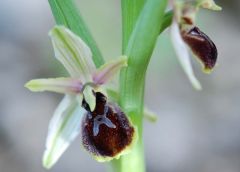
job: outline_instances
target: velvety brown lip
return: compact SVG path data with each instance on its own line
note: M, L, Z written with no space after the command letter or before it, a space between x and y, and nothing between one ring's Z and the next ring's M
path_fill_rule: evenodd
M181 33L182 37L186 44L190 47L192 51L200 60L204 65L204 68L208 70L210 69L210 70L215 66L217 59L218 54L217 49L214 43L206 34L201 31L198 27L195 26L188 31L184 31Z
M84 99L82 104L84 108L88 111L83 120L82 127L82 139L83 145L86 149L92 153L97 156L108 157L114 157L124 150L127 146L131 144L133 139L134 133L134 129L129 121L126 116L117 105L107 102L107 98L101 92L96 92L96 106L95 111L91 112L87 103L86 103ZM104 108L107 107L106 117L108 118L115 127L110 127L104 124L99 125L99 132L94 134L94 120L98 116L104 115Z

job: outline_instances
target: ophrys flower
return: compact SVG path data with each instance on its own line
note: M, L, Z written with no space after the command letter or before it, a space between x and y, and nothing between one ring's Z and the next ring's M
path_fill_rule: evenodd
M50 31L50 35L54 49L55 56L63 65L70 75L69 79L61 77L59 78L39 79L31 80L25 86L32 91L49 91L66 94L58 106L54 113L53 117L50 122L46 144L46 148L43 159L43 163L46 168L52 167L73 140L80 134L81 124L86 125L86 118L91 123L91 133L93 133L89 138L100 138L91 144L87 146L92 146L91 151L89 147L86 147L86 142L84 141L85 146L94 156L98 160L110 160L123 154L125 149L131 145L136 132L132 126L131 123L117 105L110 105L104 91L106 84L121 68L127 66L127 57L123 56L96 69L93 63L91 50L79 37L63 26L56 26ZM110 131L116 135L111 136L115 141L119 141L117 137L121 135L130 136L125 138L126 142L121 142L121 148L116 144L107 145L108 143L105 144L109 151L114 150L116 151L111 154L104 153L104 149L101 150L98 144L99 139L102 145L104 140L101 137L102 133L101 129ZM87 138L90 131L86 132L83 131L83 139ZM99 95L105 99L105 103L101 105L101 99L99 99ZM84 114L88 116L85 117L85 123L81 121ZM121 125L123 117L125 122L125 123ZM93 114L92 118L88 118L90 114ZM127 126L127 129L122 126Z

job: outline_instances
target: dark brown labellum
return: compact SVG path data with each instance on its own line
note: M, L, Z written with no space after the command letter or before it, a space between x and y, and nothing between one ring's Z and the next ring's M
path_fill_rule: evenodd
M182 37L186 44L190 47L192 51L199 59L204 65L204 69L205 71L209 71L215 66L218 54L217 49L215 45L211 39L197 27L195 26L188 31L182 31Z
M107 102L107 97L100 92L96 92L96 106L95 111L91 112L87 103L83 100L82 106L87 110L87 115L84 117L82 125L82 138L83 146L94 155L97 159L102 158L109 158L116 157L120 153L131 145L134 138L135 131L133 127L130 122L126 116L117 105Z

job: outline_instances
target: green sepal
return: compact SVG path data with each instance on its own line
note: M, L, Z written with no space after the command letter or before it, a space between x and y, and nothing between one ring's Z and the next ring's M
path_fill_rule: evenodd
M65 78L61 77L59 78L55 78L41 79L37 79L31 80L25 84L25 87L29 89L30 91L37 92L49 91L54 92L65 94L73 94L80 93L82 89L83 86L81 81L77 79L69 78Z

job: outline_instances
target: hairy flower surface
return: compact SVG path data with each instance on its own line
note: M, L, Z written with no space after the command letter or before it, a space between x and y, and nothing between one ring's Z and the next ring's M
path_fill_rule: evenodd
M127 153L129 149L125 149L131 147L132 143L132 140L136 137L135 134L134 128L124 113L120 108L120 107L115 104L108 101L106 96L99 92L96 92L96 107L94 111L90 111L88 104L83 100L83 106L87 111L87 115L84 117L82 125L82 140L84 147L94 155L96 159L100 161L104 161L107 159L112 159L112 157L118 157L123 154Z
M100 161L104 161L119 157L129 145L133 144L135 130L126 116L117 105L112 105L107 101L103 105L102 103L103 97L106 101L107 97L103 93L107 83L121 68L127 66L127 58L123 56L114 61L105 64L98 69L96 69L93 63L91 50L79 37L63 26L56 26L50 31L50 35L52 42L56 58L61 62L70 75L69 78L62 78L37 79L29 81L25 86L33 92L49 91L66 94L56 109L50 122L46 144L46 149L43 158L43 166L50 169L57 161L70 144L79 134L82 127L83 129L83 143L85 148L89 151L94 154L96 159ZM88 126L87 128L81 126L81 124ZM89 117L91 113L91 119Z

